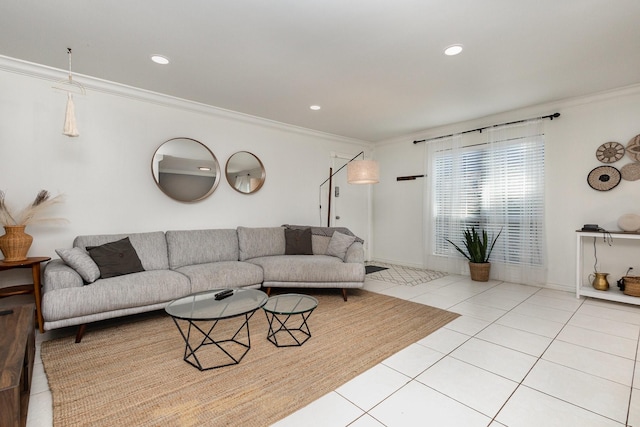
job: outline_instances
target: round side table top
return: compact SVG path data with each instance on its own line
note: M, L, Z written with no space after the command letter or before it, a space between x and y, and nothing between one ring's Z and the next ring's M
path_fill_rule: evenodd
M51 257L29 257L24 260L18 261L12 261L8 262L4 260L0 260L0 268L9 268L20 267L24 266L25 267L44 262L51 260Z

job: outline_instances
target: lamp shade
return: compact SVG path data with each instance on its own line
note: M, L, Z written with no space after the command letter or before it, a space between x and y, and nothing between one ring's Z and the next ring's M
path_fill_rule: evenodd
M351 184L374 184L379 182L379 171L378 162L371 160L355 160L347 164L347 182Z

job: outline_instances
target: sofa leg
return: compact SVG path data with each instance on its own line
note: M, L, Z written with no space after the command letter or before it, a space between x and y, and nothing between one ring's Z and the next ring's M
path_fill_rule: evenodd
M342 288L342 295L345 302L347 301L347 292L346 288Z
M78 328L75 340L75 343L80 343L85 332L86 328L86 324L80 324Z
M266 296L270 296L271 291L271 287L267 287L266 289L265 287L265 293L268 295Z

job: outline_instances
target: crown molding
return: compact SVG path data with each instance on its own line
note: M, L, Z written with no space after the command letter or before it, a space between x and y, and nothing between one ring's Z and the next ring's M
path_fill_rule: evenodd
M355 145L361 148L371 146L370 142L319 131L234 111L160 93L73 72L73 77L81 81L87 92L97 92L147 103L179 109L185 111L203 114L250 124L337 142ZM68 71L1 55L0 56L0 70L11 73L33 78L45 80L54 83L68 77Z
M557 111L562 114L564 110L589 104L627 96L633 96L640 95L640 83L631 85L574 97L514 109L470 120L448 124L423 130L383 141L374 144L375 148L400 143L411 142L417 140L434 138L440 136L492 125L496 123L530 118L553 113ZM563 120L561 116L558 120Z

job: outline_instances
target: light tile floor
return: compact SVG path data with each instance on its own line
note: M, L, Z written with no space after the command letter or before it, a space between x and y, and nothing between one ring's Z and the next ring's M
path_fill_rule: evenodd
M409 426L516 427L563 426L589 427L622 426L640 427L640 369L638 347L640 331L640 307L592 299L576 299L572 293L502 282L476 283L463 276L447 276L424 284L411 287L366 279L365 289L457 312L461 317L396 354L335 390L277 423L275 427L322 426L380 427ZM52 425L51 395L39 356L39 343L62 333L74 333L70 330L39 335L27 426L43 427Z

